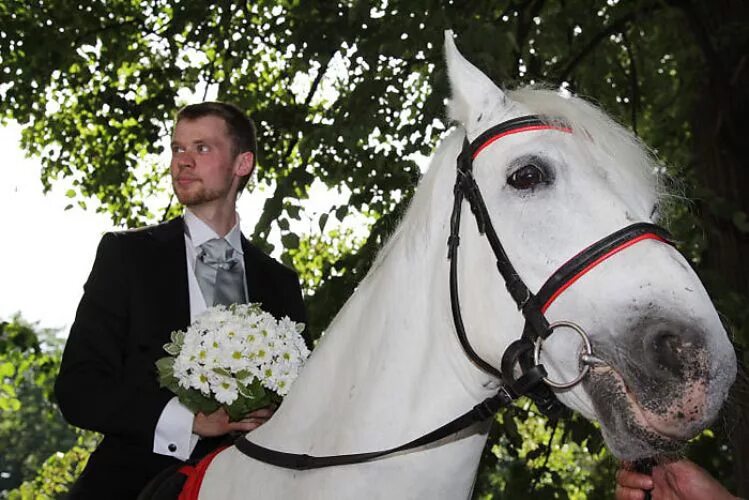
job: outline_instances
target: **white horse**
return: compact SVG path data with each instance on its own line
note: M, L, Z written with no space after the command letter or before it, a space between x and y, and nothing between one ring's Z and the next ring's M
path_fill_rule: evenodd
M382 450L405 443L444 424L496 392L500 380L478 368L461 349L451 313L446 253L457 158L465 136L469 141L499 122L533 113L563 118L572 132L548 129L511 134L491 143L476 156L473 168L490 216L512 263L531 290L536 291L558 267L591 243L634 222L649 222L659 199L653 161L631 134L586 102L549 91L525 90L505 93L459 54L449 33L446 39L446 57L452 93L449 116L461 125L438 148L408 212L368 274L329 327L285 401L270 421L247 436L253 443L279 451L317 455L333 455ZM581 384L556 393L564 404L601 424L606 442L615 455L629 460L652 455L691 438L714 419L735 377L735 354L707 293L685 259L670 245L646 239L605 260L570 286L545 312L550 320L571 319L589 332L595 355L606 362L595 366ZM219 453L205 473L200 499L453 499L470 497L488 425L478 425L437 443L362 464L296 471L269 465L245 456L233 447ZM524 321L495 267L495 258L469 211L463 210L458 274L464 323L473 349L490 364L498 367L504 349L521 334ZM553 379L570 379L579 372L580 341L562 330L546 341L541 357Z

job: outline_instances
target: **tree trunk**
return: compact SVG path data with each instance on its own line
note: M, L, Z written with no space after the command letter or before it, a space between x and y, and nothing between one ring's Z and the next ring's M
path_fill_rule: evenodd
M728 425L727 433L734 449L734 479L739 497L749 497L749 383L746 370L749 339L748 309L749 285L749 267L742 256L749 256L749 235L746 216L749 212L749 165L747 152L749 133L749 7L745 0L714 0L710 2L695 2L683 7L691 29L704 57L705 69L700 98L696 107L693 122L696 173L698 181L714 198L703 200L701 215L706 229L707 249L701 270L712 284L713 294L732 327L739 359L739 374L727 409Z

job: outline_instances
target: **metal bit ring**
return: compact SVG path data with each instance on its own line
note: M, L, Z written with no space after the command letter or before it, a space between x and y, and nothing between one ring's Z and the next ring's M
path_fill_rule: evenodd
M593 356L591 343L587 334L580 326L575 323L568 321L557 321L549 325L551 331L561 327L566 327L575 331L582 339L584 346L584 350L581 354L581 358ZM543 379L545 383L554 388L559 389L566 389L574 386L580 382L587 375L590 370L590 364L583 362L583 366L577 377L570 381L566 382L558 382L546 377ZM534 355L534 362L536 365L540 364L540 356L543 340L540 336L535 342Z

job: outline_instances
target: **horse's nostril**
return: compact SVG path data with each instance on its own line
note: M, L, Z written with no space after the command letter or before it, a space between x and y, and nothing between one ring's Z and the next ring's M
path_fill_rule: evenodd
M683 376L685 361L682 337L672 332L665 330L659 330L651 336L650 343L650 352L652 357L652 361L659 370L663 370L674 376L679 377Z

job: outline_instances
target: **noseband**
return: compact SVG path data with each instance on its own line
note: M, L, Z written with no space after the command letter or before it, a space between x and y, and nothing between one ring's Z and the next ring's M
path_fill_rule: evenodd
M496 395L486 399L467 412L438 428L407 443L385 450L348 454L321 456L283 452L258 445L250 441L244 436L237 439L234 445L242 454L272 465L293 470L304 470L361 463L412 450L443 439L491 417L501 408L523 395L530 397L542 412L554 418L558 417L565 407L557 400L550 387L566 388L580 382L590 368L589 363L595 362L587 335L581 327L569 321L548 322L544 312L560 294L591 269L614 254L644 239L653 239L668 243L668 234L664 229L649 223L639 223L628 226L609 235L588 247L553 273L536 294L532 293L519 276L508 257L494 228L479 188L473 176L473 161L480 152L494 142L508 135L527 131L548 130L571 133L571 128L562 121L534 115L508 120L487 130L470 143L466 140L457 161L457 177L454 189L454 205L451 217L448 245L448 257L450 261L450 289L452 313L458 338L467 356L480 368L501 380L502 384ZM510 294L525 318L525 324L521 337L510 345L504 353L499 370L479 356L470 344L464 327L459 302L457 270L461 209L464 200L468 201L477 223L479 232L486 236L496 258L497 268ZM573 381L560 383L549 380L546 371L539 360L541 344L556 328L571 328L582 337L586 350L581 354L582 372Z
M508 135L531 131L551 130L571 134L572 130L564 121L536 115L529 115L505 121L487 130L470 143L466 139L457 160L457 174L454 190L454 201L448 241L448 258L450 262L450 291L452 312L457 336L466 354L477 367L502 380L513 399L522 395L528 395L545 414L552 416L559 414L563 408L549 387L568 388L580 382L596 359L592 354L589 340L584 330L572 321L549 322L544 313L555 299L583 275L611 256L640 241L648 239L669 243L669 234L665 229L650 223L636 223L619 230L592 244L563 265L549 277L536 294L532 293L513 266L496 232L479 187L473 175L473 162L482 151L496 141ZM510 295L525 318L525 324L521 337L510 345L503 354L500 370L481 358L471 346L463 323L459 299L457 268L461 211L464 200L468 201L475 218L479 232L486 237L496 258L496 265ZM582 368L578 377L568 383L549 380L545 369L539 361L541 344L556 328L572 328L582 337L585 349L581 354Z

